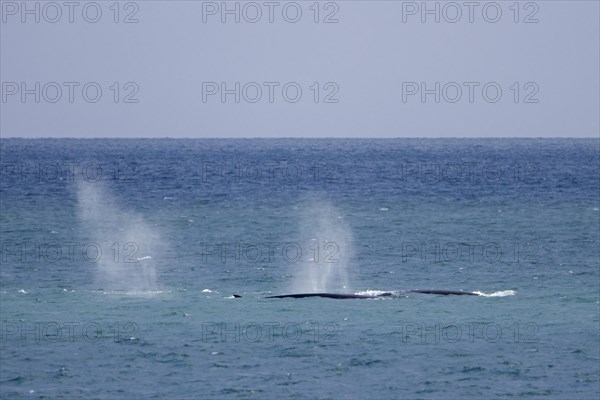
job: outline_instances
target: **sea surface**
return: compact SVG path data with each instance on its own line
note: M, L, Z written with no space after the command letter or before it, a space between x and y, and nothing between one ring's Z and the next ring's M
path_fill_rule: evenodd
M0 399L439 399L443 398L596 399L600 397L600 141L595 139L319 139L172 140L168 139L27 140L1 139L0 198ZM321 298L265 299L271 294L320 292L357 293L412 289L440 289L478 292L481 296L406 294L377 299L343 300Z

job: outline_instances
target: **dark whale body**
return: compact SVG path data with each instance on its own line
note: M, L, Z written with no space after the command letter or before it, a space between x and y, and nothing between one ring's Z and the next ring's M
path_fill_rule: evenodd
M387 297L397 295L401 295L413 293L422 294L452 295L459 295L480 296L477 294L472 292L448 290L404 290L406 291L385 292L380 294L374 295L341 294L333 293L312 293L290 294L268 296L265 298L296 298L317 297L339 299L371 299L381 297Z

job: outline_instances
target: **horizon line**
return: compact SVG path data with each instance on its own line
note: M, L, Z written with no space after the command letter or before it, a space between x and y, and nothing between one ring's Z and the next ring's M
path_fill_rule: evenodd
M383 136L369 137L365 136L349 137L294 137L290 136L272 137L257 136L253 137L170 137L166 136L162 137L140 136L126 137L99 136L93 137L49 137L51 136L27 137L16 136L4 137L0 136L0 140L16 139L33 140L69 139L86 140L111 139L127 140L134 139L156 139L179 140L244 140L267 139L301 139L324 140L339 140L358 139L363 140L367 139L378 140L401 139L600 139L600 133L598 137L590 136L497 136L436 136L428 137L424 136L406 137L387 137Z

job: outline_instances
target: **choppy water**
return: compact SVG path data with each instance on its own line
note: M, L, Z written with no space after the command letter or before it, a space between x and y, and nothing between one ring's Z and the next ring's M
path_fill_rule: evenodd
M600 393L599 290L600 286L599 140L511 139L295 140L30 140L0 140L1 165L0 372L0 398L18 398L308 398L597 398ZM411 294L375 300L263 299L269 294L325 290L348 293L407 289L443 289L477 291L490 296L438 296Z

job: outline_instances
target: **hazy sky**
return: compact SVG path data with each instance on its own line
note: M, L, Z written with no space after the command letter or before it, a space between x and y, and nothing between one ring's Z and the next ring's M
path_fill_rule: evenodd
M151 1L123 2L107 1L0 1L0 80L2 84L0 131L1 137L491 137L599 137L599 116L599 1L437 1L424 2L386 1L259 1L255 2Z

